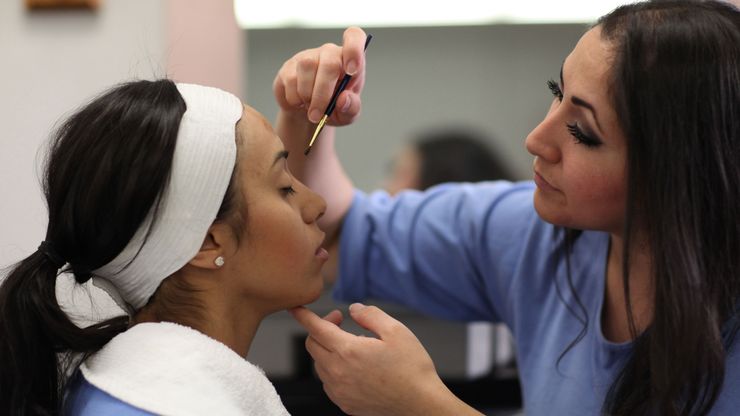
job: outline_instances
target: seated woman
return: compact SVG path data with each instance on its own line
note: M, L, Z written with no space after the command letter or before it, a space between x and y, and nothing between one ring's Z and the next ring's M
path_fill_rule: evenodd
M48 414L96 415L187 414L237 414L282 415L287 413L276 392L261 370L244 359L261 320L272 312L312 302L320 295L323 283L320 270L328 255L322 247L324 235L315 222L325 211L325 201L292 177L286 167L287 152L265 118L229 93L212 88L161 80L131 82L115 87L78 111L63 124L52 141L44 179L44 189L49 211L47 234L39 249L12 269L0 288L0 415ZM83 329L75 325L59 304L54 291L58 275L70 273L80 285L93 278L93 284L105 290L131 313ZM64 376L80 362L63 358L82 355L83 361L69 383Z

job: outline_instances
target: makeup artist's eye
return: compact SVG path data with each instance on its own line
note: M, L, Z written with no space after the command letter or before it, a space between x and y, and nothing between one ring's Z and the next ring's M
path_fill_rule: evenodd
M569 132L575 139L576 143L583 144L588 147L596 147L602 144L601 140L594 136L593 137L585 134L577 124L575 123L572 124L566 123L567 128Z
M562 101L563 97L563 93L558 83L551 79L547 81L547 85L549 89L553 96L554 96L560 101Z
M286 186L288 187L284 187L280 188L280 192L285 196L287 196L292 195L296 193L296 190L291 186Z

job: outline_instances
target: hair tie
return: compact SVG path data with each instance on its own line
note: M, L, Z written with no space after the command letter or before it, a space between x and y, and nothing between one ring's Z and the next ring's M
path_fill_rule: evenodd
M51 243L47 241L42 241L39 247L38 246L38 251L45 255L46 258L58 269L64 266L66 262L62 256L58 254Z
M71 265L72 272L76 281L80 284L84 284L92 278L92 272L88 269L83 269L77 270L77 268L73 265Z

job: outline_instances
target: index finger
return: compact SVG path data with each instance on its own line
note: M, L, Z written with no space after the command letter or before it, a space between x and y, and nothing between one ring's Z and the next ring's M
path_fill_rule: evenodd
M360 27L350 27L343 33L342 61L343 63L344 72L353 76L357 74L364 64L364 48L367 35Z
M336 347L346 342L348 337L352 337L352 334L346 332L333 323L323 319L313 312L304 307L297 307L289 310L294 319L306 329L311 337L329 351L335 351Z

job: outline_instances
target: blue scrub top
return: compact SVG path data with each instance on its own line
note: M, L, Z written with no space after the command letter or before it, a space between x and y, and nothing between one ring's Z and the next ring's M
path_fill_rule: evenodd
M351 302L372 299L395 302L436 317L455 320L504 322L514 334L526 415L595 415L600 413L608 389L631 353L632 343L613 343L603 337L600 320L604 293L609 234L585 230L575 242L568 263L564 254L563 231L540 219L533 207L534 183L489 182L477 184L448 184L435 187L425 192L407 191L393 198L383 191L367 195L358 191L343 225L340 243L339 276L333 293L339 301ZM723 390L712 411L712 415L735 414L740 402L740 357L736 341L728 353ZM564 355L570 344L582 335L581 339ZM582 308L577 303L574 293L578 295Z

